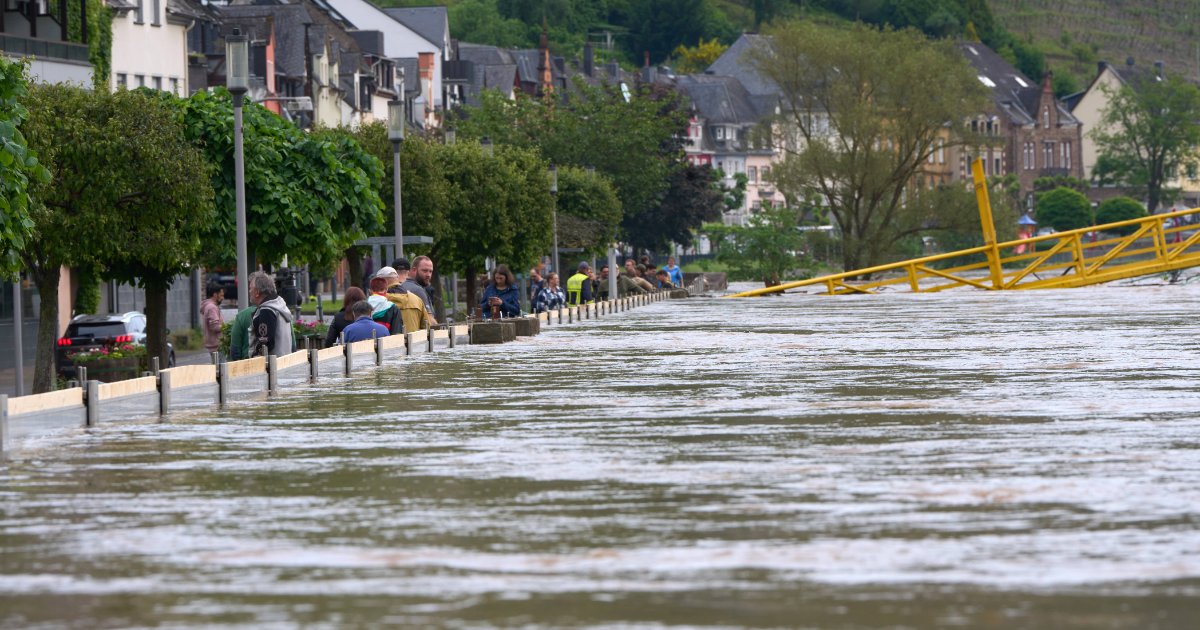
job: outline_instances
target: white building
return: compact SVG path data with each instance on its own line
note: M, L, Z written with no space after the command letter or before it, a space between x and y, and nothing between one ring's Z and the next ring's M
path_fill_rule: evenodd
M145 86L168 91L183 96L188 96L187 33L199 21L208 19L204 13L183 0L108 0L114 12L112 27L111 89L121 86L132 88Z

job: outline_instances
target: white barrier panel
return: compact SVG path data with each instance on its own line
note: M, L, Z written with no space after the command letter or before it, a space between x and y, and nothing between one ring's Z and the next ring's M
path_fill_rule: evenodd
M89 401L89 405L96 404L97 418L105 422L121 418L157 414L160 410L160 398L158 390L157 377L153 376L144 377L111 383L100 383L96 389L96 401Z
M407 350L405 336L402 334L396 334L379 340L379 344L382 354L384 360L395 358L401 358L407 355Z
M205 406L213 404L218 392L217 375L217 370L214 364L181 366L161 370L161 374L168 374L169 378L171 394L171 403L172 407L187 406Z
M315 372L317 376L338 375L344 374L345 370L345 356L343 347L339 346L317 350L316 349L317 363Z
M451 346L450 336L450 331L442 329L431 331L433 332L433 341L432 348L435 350L449 349Z
M368 339L362 341L346 344L346 350L350 367L350 370L360 370L370 366L374 366L376 362L376 339Z
M421 330L407 334L409 354L427 353L428 349L428 330Z
M294 384L310 380L311 374L311 368L307 351L302 350L275 358L276 371L276 385L287 383Z
M86 425L86 409L83 403L83 388L75 388L14 398L0 395L0 451L12 448L14 441L43 434L63 428L81 427Z
M469 326L465 325L455 325L449 327L451 335L451 347L465 346L470 344L470 339Z

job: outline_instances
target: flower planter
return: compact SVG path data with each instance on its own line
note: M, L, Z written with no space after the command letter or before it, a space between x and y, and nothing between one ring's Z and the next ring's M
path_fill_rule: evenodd
M74 362L76 369L82 367L87 369L87 375L90 380L96 380L109 383L137 378L140 374L141 368L141 360L138 356L113 359L102 359L82 362L78 361Z

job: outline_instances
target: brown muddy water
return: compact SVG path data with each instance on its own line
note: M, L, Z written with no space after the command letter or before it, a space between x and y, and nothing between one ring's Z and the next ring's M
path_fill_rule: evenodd
M228 407L57 434L25 443L0 465L0 628L949 628L1200 628L1200 357L1198 284L1185 287L1100 288L994 294L971 291L830 298L797 295L749 300L694 299L656 304L604 319L550 330L530 341L438 353Z

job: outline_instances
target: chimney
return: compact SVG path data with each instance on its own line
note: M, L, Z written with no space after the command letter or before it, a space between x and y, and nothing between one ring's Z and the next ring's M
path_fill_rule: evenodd
M655 83L657 75L657 69L647 65L642 71L642 78L645 83L651 84Z
M1052 80L1053 76L1053 71L1047 71L1044 75L1042 85L1042 89L1043 93L1053 94Z
M1164 62L1160 60L1154 62L1154 66L1156 70L1156 73L1160 78L1164 76Z
M589 77L594 77L594 52L589 42L583 47L583 72Z
M1108 66L1108 62L1103 60L1102 60L1097 63L1098 69L1098 75L1103 73Z
M605 65L605 67L609 75L613 77L619 77L620 68L618 62L613 61Z
M550 53L548 47L548 28L545 18L543 24L543 31L540 37L538 51L538 65L537 69L539 85L539 94L547 94L552 91L553 87L553 74L552 76Z

